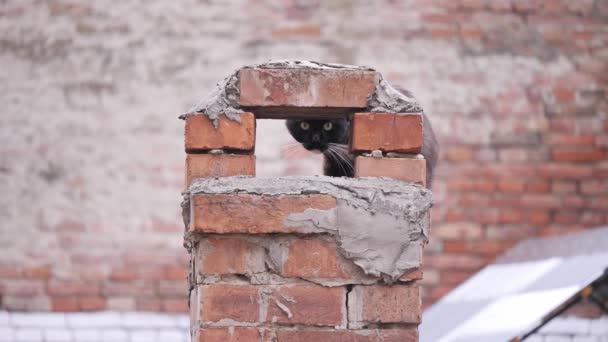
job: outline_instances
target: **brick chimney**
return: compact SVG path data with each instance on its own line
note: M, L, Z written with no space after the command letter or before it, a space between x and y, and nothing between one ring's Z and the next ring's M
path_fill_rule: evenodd
M281 61L243 67L218 84L212 93L185 116L186 184L184 199L185 245L191 255L190 282L191 341L296 341L418 341L417 327L420 322L421 296L417 281L421 279L422 250L428 239L431 192L424 188L426 163L418 154L422 145L423 112L415 100L395 91L376 71L370 68L297 61ZM351 152L357 154L355 165L356 178L308 177L255 178L255 152L256 118L303 118L316 119L348 117L353 121Z

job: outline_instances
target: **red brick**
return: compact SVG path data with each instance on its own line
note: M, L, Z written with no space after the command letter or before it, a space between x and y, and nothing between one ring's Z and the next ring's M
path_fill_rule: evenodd
M474 273L470 272L462 271L455 271L447 270L441 273L441 280L443 285L448 285L452 286L454 285L458 285L466 280L471 277Z
M562 179L569 180L567 179L577 180L583 178L589 178L592 176L593 172L591 165L581 165L559 164L553 164L539 167L538 172L539 176L555 179Z
M132 281L138 278L138 275L136 271L137 270L132 267L124 267L120 268L113 268L110 274L110 280L117 281Z
M499 223L521 223L525 221L522 213L521 210L517 209L502 208L499 213Z
M548 181L542 180L535 180L531 181L526 182L526 192L539 194L548 193L550 190L550 184Z
M200 317L203 322L216 322L225 319L233 320L237 322L246 322L251 323L259 321L259 312L260 312L258 288L252 285L205 285L200 287L202 294L202 298L200 304Z
M547 211L539 210L533 210L535 211L530 211L527 215L527 222L537 225L545 225L549 223L550 221L550 216L548 212Z
M524 207L531 208L539 208L556 209L561 207L562 201L558 198L552 195L538 194L524 194L521 199L521 202Z
M581 182L581 189L580 191L584 194L597 194L608 193L608 181L606 180L597 180L593 179L591 180L585 180Z
M385 329L379 330L380 337L381 337L380 341L385 342L416 342L419 340L418 329L415 327L407 327L409 328L393 329Z
M221 177L235 176L240 175L251 176L255 176L256 170L256 159L254 155L244 155L222 154L218 155L212 154L188 154L186 160L186 187L188 187L194 179L198 178Z
M423 159L399 158L386 158L364 157L360 156L355 158L355 177L390 177L399 180L418 184L426 186L426 161Z
M553 95L555 99L558 103L569 103L574 101L575 99L575 89L569 86L561 85L557 85L557 86L553 88Z
M423 131L423 118L421 114L411 114L407 115L386 113L355 113L353 120L352 142L351 149L356 152L367 152L375 150L379 150L387 152L420 153L423 141L422 133Z
M278 28L272 31L272 36L279 39L288 38L307 38L305 37L313 38L320 37L321 33L321 27L318 25L299 25L294 27L293 26L287 27Z
M538 229L534 225L524 224L503 224L499 225L491 225L486 228L486 235L488 240L517 240L526 239L530 237L535 235Z
M145 298L136 298L136 309L139 311L150 311L157 312L161 311L162 304L160 299L159 299L152 297L147 297Z
M466 220L467 215L463 212L464 210L460 208L450 208L446 214L445 219L446 222L461 222Z
M509 163L520 163L528 161L530 158L530 150L522 148L506 148L499 150L499 158L502 162Z
M185 131L185 146L186 152L195 152L206 151L214 149L222 149L248 151L252 151L255 146L256 123L254 114L249 112L245 112L240 114L240 123L234 120L229 119L225 116L221 115L218 120L218 128L214 127L212 122L206 115L198 114L194 114L186 116Z
M467 254L466 255L452 254L444 254L440 255L431 255L425 256L425 267L429 267L434 268L441 270L449 269L456 270L476 270L484 265L483 259L479 256Z
M478 239L482 237L482 229L480 224L473 222L457 222L455 223L445 223L439 224L434 227L431 232L431 237L447 240L465 240Z
M33 280L21 278L22 279L2 279L2 282L0 284L0 295L15 295L16 297L25 296L23 297L39 295L45 293L44 281L40 280Z
M554 219L554 223L561 224L574 224L578 222L579 222L579 213L576 211L561 210L557 212L556 211Z
M346 321L346 299L345 288L341 287L305 286L280 286L267 293L268 297L268 313L265 322L276 322L282 324L300 324L322 326L320 325L333 326L343 326Z
M400 277L399 280L404 282L408 282L416 280L421 280L425 278L424 273L422 269L415 269L410 271L409 271Z
M187 302L187 298L184 290L184 294L183 298L177 298L173 299L169 298L163 299L161 301L161 305L162 311L166 312L175 313L184 313L189 312L188 304Z
M200 329L197 334L199 342L260 342L260 332L257 328L235 327L229 328L208 328Z
M466 241L460 240L450 240L448 241L444 241L443 244L443 251L446 253L459 253L470 252L471 248L470 244Z
M464 146L457 146L455 147L447 147L445 152L443 152L443 155L446 160L452 162L461 162L472 161L474 158L474 152L472 148Z
M277 342L308 342L312 341L335 342L418 342L418 333L417 328L413 327L396 329L362 330L281 330L277 331Z
M279 330L276 335L277 337L277 342L305 342L316 341L339 342L370 342L381 341L374 330Z
M583 150L579 149L575 150L553 150L552 155L552 160L559 162L575 162L584 163L602 161L606 159L606 155L603 151L599 149Z
M342 257L338 251L335 242L330 242L317 239L299 239L294 241L289 245L287 258L282 267L281 275L285 277L320 278L350 278L353 274L353 266L351 262Z
M47 265L43 265L45 266L38 266L26 268L22 270L22 273L24 278L36 279L48 280L52 275L52 270L51 266Z
M539 230L539 236L551 236L565 234L576 233L581 232L587 230L587 228L581 225L561 225L554 224L544 227Z
M481 178L475 179L459 179L457 178L452 180L448 180L448 189L452 191L480 192L488 193L497 191L496 190L497 185L495 181L488 179Z
M15 279L22 278L22 270L18 267L10 265L0 265L0 279Z
M520 193L524 191L525 186L525 182L520 180L510 179L505 179L498 181L497 186L498 190L503 192L510 193Z
M333 70L297 69L266 69L244 68L239 71L240 105L244 107L328 107L351 108L367 108L368 97L374 92L379 79L378 73L371 71Z
M367 323L411 323L416 324L420 323L421 315L421 294L418 286L399 285L387 286L376 285L370 286L364 286L356 285L349 294L349 306L348 310L349 324L349 328L356 328Z
M577 183L573 181L565 181L557 180L552 183L552 192L555 193L561 194L570 193L576 193L577 191Z
M75 297L51 297L51 305L52 311L59 312L70 312L79 311L80 307L78 301Z
M594 145L596 137L595 135L582 135L560 134L550 134L546 139L546 144L553 146L590 146Z
M78 299L79 307L80 311L100 311L106 308L106 299L98 296L87 296L85 297L79 297Z
M239 238L225 237L227 238L209 238L200 242L198 256L197 271L202 274L207 275L242 274L250 273L248 266L248 262L250 250L250 246L246 240Z
M86 282L70 281L60 281L52 280L48 283L47 290L48 294L55 296L62 296L81 295L94 296L100 294L100 289L98 285Z
M198 232L213 233L246 233L257 234L285 232L297 232L299 228L306 228L296 226L286 227L285 222L289 215L303 212L308 209L313 209L329 211L336 207L336 199L328 195L281 195L277 196L265 195L233 194L201 194L193 197L193 214L191 226L191 230Z
M177 266L166 266L164 269L164 275L165 273L164 279L171 280L182 280L187 279L188 275L188 267L186 266L179 266L175 265Z

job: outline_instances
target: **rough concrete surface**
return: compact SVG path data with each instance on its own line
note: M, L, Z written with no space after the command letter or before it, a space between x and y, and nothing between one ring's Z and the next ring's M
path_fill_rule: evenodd
M337 199L337 208L330 210L307 210L289 215L284 221L284 225L305 233L326 233L334 236L343 256L351 260L368 274L391 281L421 265L423 245L428 241L429 229L428 215L432 202L431 192L422 187L385 178L336 178L321 176L311 177L257 178L247 177L229 177L209 179L200 179L194 182L185 196L184 211L184 220L187 227L189 223L190 207L190 197L199 194L229 194L233 193L263 195L309 194L314 193L331 195ZM196 240L196 235L186 234L187 240Z

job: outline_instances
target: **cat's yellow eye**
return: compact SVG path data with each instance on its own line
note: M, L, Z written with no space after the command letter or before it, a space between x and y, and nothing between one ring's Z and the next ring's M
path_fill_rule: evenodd
M304 122L304 121L300 123L300 128L303 130L308 130L310 128L310 124L308 122Z
M331 130L333 127L333 123L331 122L325 122L323 126L323 129L327 131Z

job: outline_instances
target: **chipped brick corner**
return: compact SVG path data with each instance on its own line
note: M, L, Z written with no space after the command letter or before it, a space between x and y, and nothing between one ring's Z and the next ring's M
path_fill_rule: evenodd
M186 228L185 245L191 255L189 304L190 302L192 341L308 341L312 340L417 341L421 312L421 296L417 281L421 279L422 252L428 238L432 193L423 187L426 176L425 162L418 154L422 146L423 115L414 99L394 91L375 69L301 61L281 61L243 67L218 84L213 92L185 115L186 187L182 204ZM255 118L298 118L349 117L354 121L351 151L356 154L356 178L294 177L267 179L255 177Z

